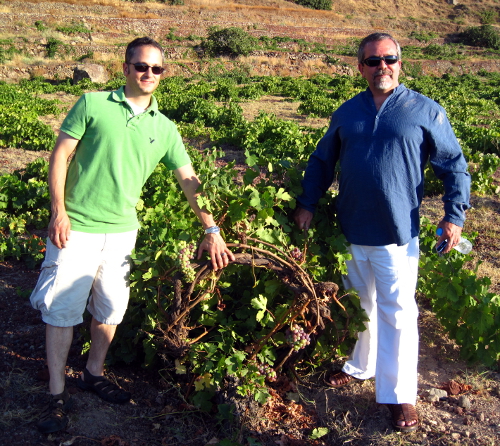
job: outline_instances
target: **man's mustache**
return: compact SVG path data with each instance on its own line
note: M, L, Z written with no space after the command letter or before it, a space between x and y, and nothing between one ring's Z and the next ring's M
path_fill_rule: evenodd
M385 75L393 76L391 75L393 74L391 70L383 69L379 69L381 70L377 70L374 74L374 77Z

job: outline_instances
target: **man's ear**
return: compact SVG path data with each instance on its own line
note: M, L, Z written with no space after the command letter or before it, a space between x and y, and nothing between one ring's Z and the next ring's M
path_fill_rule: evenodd
M123 73L126 77L128 75L129 71L129 66L128 64L124 62L123 65Z
M360 73L362 76L363 78L364 76L363 69L363 65L362 63L358 63L358 69Z

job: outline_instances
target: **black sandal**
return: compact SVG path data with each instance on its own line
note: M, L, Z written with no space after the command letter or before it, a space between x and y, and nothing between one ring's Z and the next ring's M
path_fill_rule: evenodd
M103 376L94 376L85 368L83 372L83 380L81 375L77 382L77 385L80 389L93 391L100 397L106 401L113 403L117 403L122 404L128 402L131 398L131 393L126 391L110 381Z
M412 404L405 403L401 404L387 404L392 416L392 423L394 428L403 432L411 432L417 430L419 424L418 415L415 408ZM416 424L402 426L397 423L401 421L407 423L411 421L416 421Z
M66 388L61 394L54 395L50 395L50 401L42 412L39 420L37 423L37 427L40 432L46 434L56 432L63 429L67 426L69 419L66 413L71 409L73 402L69 393Z

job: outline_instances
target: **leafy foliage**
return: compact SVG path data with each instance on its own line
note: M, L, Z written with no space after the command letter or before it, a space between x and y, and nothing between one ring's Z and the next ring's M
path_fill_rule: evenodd
M321 311L314 313L311 284L340 283L347 256L344 239L333 212L336 193L330 192L322 198L312 228L304 234L291 223L305 162L326 129L307 128L264 112L250 121L244 118L240 102L267 94L280 95L288 100L300 102L299 111L327 117L341 103L367 86L361 77L335 76L315 76L311 78L251 77L241 71L229 73L215 66L208 76L195 79L176 77L163 80L156 94L162 112L177 122L183 137L214 147L204 151L188 148L196 170L203 183L200 204L211 211L239 260L220 273L212 274L205 259L195 262L182 246L195 245L201 240L202 229L187 204L172 173L159 165L144 187L137 209L141 225L133 261L130 306L112 351L114 360L141 360L147 366L161 359L178 374L189 373L196 377L193 403L209 411L215 390L228 375L236 377L240 394L253 394L257 401L265 401L268 394L265 382L289 366L302 373L321 366L335 354L346 354L365 320L356 295L342 288L317 302ZM462 266L467 258L455 252L443 259L434 254L435 226L422 222L420 294L433 305L442 322L461 345L465 357L490 364L499 357L498 333L499 321L498 297L488 293L488 282ZM478 193L494 193L494 173L499 166L499 74L485 72L483 76L451 76L404 79L404 84L438 101L446 110L470 163L474 190ZM50 213L45 161L28 166L25 171L0 177L0 256L26 259L32 267L43 258L43 243L29 231L47 224ZM39 94L60 89L78 94L82 88L114 89L124 81L118 77L105 86L90 85L50 84L36 79L13 86L0 83L1 114L17 109L19 115L33 118L25 127L37 129L38 116L58 111L57 102L40 100ZM216 161L223 155L216 147L226 143L245 154L248 169L238 175L231 163L221 167ZM287 328L300 325L311 343L296 351L287 339ZM427 193L437 193L441 186L430 170L426 170ZM9 121L1 135L15 131L14 123ZM17 145L25 148L27 138ZM180 267L187 273L184 277L178 272Z
M426 43L439 36L435 33L433 32L421 31L412 31L409 35L409 37L417 40L420 42L424 42Z
M72 21L71 24L67 25L60 25L56 26L56 30L64 34L72 35L74 34L85 33L89 35L90 31L84 23L75 21Z
M460 35L462 42L468 45L496 49L496 50L500 49L500 35L496 28L489 24L485 24L478 27L471 27L467 29Z
M439 257L434 250L436 239L434 235L436 227L424 219L422 227L421 242L421 249L424 254L420 261L419 284L418 288L430 301L437 316L449 334L461 347L461 355L466 359L472 361L479 361L488 366L492 366L497 363L500 358L500 296L487 291L492 282L486 276L480 279L476 276L477 268L474 272L463 267L467 257L460 254L453 250L447 256ZM469 238L473 239L475 235L471 234Z
M308 7L313 9L322 10L331 10L332 8L332 0L295 0L297 4Z
M208 31L208 37L203 41L201 46L206 53L211 56L221 56L219 55L232 56L247 55L256 48L257 39L252 36L242 29L237 27L233 27L221 29L218 27L211 27Z

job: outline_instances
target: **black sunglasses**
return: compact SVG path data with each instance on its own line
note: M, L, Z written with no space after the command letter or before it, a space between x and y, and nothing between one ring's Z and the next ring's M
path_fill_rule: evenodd
M144 63L128 63L128 65L132 65L134 66L136 71L142 73L146 72L150 67L152 72L155 75L161 75L165 70L163 67L159 66L150 66Z
M363 63L369 67L376 67L381 63L379 62L384 61L386 65L391 65L396 63L399 59L400 58L396 55L390 55L386 56L382 56L378 57L374 56L367 58L362 61L362 65Z

